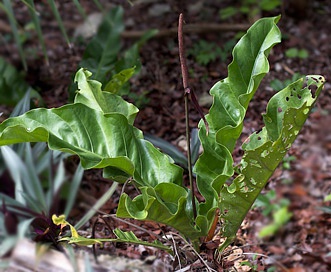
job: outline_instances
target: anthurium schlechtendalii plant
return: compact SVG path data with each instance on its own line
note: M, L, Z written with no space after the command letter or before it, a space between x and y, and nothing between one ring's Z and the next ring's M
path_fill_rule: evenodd
M0 126L0 145L8 145L21 142L48 142L49 148L78 155L84 168L102 168L104 177L123 183L130 177L142 193L132 200L125 192L121 195L117 211L117 217L154 221L169 225L180 232L184 237L192 242L197 243L211 231L215 217L219 216L221 223L221 236L227 239L220 248L223 249L232 242L245 216L277 166L290 147L304 123L322 88L324 81L322 76L309 76L298 80L276 94L269 102L264 117L265 127L258 133L253 133L243 146L245 152L240 165L234 166L233 159L231 154L243 128L243 121L248 105L262 79L269 69L267 57L272 47L280 42L281 34L276 24L280 17L259 19L247 32L236 45L233 51L233 60L228 68L228 77L215 84L209 92L213 97L213 104L206 118L209 128L207 133L206 122L199 122L199 137L204 150L194 167L198 189L206 201L200 203L183 184L183 170L172 162L171 158L162 153L149 142L144 140L142 132L132 125L138 109L115 94L110 92L102 91L101 83L90 79L91 73L83 68L78 71L75 78L79 87L73 104L68 104L59 108L32 110L18 117L6 119ZM194 216L192 196L196 205L196 216Z

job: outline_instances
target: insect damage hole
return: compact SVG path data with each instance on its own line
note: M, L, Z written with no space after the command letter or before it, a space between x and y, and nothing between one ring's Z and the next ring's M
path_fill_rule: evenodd
M308 87L311 92L312 96L312 98L315 98L316 96L316 92L318 88L316 85L311 85Z

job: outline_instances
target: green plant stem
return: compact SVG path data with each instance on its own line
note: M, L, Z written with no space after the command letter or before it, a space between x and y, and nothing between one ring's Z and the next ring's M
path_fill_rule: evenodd
M69 48L73 47L72 46L71 44L65 28L63 22L63 21L56 5L55 1L53 0L47 0L48 3L51 9L61 31L63 36L65 39L67 43Z
M185 114L186 134L187 149L188 165L188 169L190 186L192 194L192 204L194 219L196 218L197 214L195 202L195 193L193 181L192 166L191 152L190 143L190 136L189 117L189 112L188 99L188 95L186 92L184 96L185 106Z
M184 46L183 35L183 14L180 14L179 18L178 31L179 56L180 58L181 70L183 81L184 92L185 110L186 137L187 145L188 168L189 176L189 180L192 196L192 206L194 218L195 219L197 215L195 200L195 193L193 181L192 166L191 154L190 145L190 135L189 118L189 114L188 97L190 93L190 90L188 86L188 71L186 63Z
M79 1L80 0L73 0L73 2L77 8L79 12L84 19L85 21L87 18L87 17L86 13L84 9L81 5Z
M28 7L30 15L36 31L37 33L38 38L41 45L42 49L45 59L46 65L49 66L49 60L46 47L45 41L44 37L42 33L40 21L40 15L36 9L33 0L25 0L27 1L20 0Z
M22 63L24 70L26 71L28 70L25 53L24 54L23 46L22 42L19 36L18 24L17 21L14 16L14 10L13 12L12 2L8 0L3 0L1 4L0 2L0 9L3 9L5 12L7 14L10 25L14 39L15 40Z
M93 0L93 1L100 11L104 11L104 9L98 0Z

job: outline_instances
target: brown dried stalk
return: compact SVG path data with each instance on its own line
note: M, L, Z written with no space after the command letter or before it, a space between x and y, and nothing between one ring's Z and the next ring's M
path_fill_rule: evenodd
M190 187L192 196L192 206L194 218L195 219L197 215L195 200L195 191L193 182L192 165L191 155L190 142L190 137L189 116L188 95L190 94L190 90L188 87L188 71L186 63L184 46L183 35L183 14L180 14L179 18L178 31L179 56L180 58L181 71L182 75L184 92L185 110L186 135L187 147L188 167Z

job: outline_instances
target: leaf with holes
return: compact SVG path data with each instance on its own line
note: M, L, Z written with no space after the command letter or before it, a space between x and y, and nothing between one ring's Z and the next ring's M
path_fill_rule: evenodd
M233 50L233 60L228 68L228 77L216 83L209 92L213 97L213 104L206 118L209 125L209 134L206 133L206 129L202 120L199 124L200 130L199 135L201 143L203 147L203 154L199 157L194 170L197 176L197 185L200 192L205 197L205 202L199 204L199 214L204 215L208 214L212 218L211 214L218 208L219 196L220 192L226 181L234 174L232 154L235 144L241 133L243 126L243 122L249 102L256 91L262 79L269 70L269 65L267 57L271 49L275 44L280 42L281 34L276 24L280 17L274 17L272 18L264 18L256 22L239 41Z
M268 180L289 149L296 138L316 100L322 88L325 81L323 77L319 76L307 76L305 81L304 77L293 83L272 97L268 103L266 113L263 117L265 126L259 133L253 133L242 146L245 152L241 162L240 173L229 187L224 186L221 191L220 196L220 203L222 226L222 234L229 239L224 243L223 248L231 243L244 218L257 197L265 186ZM311 90L315 90L314 94Z

